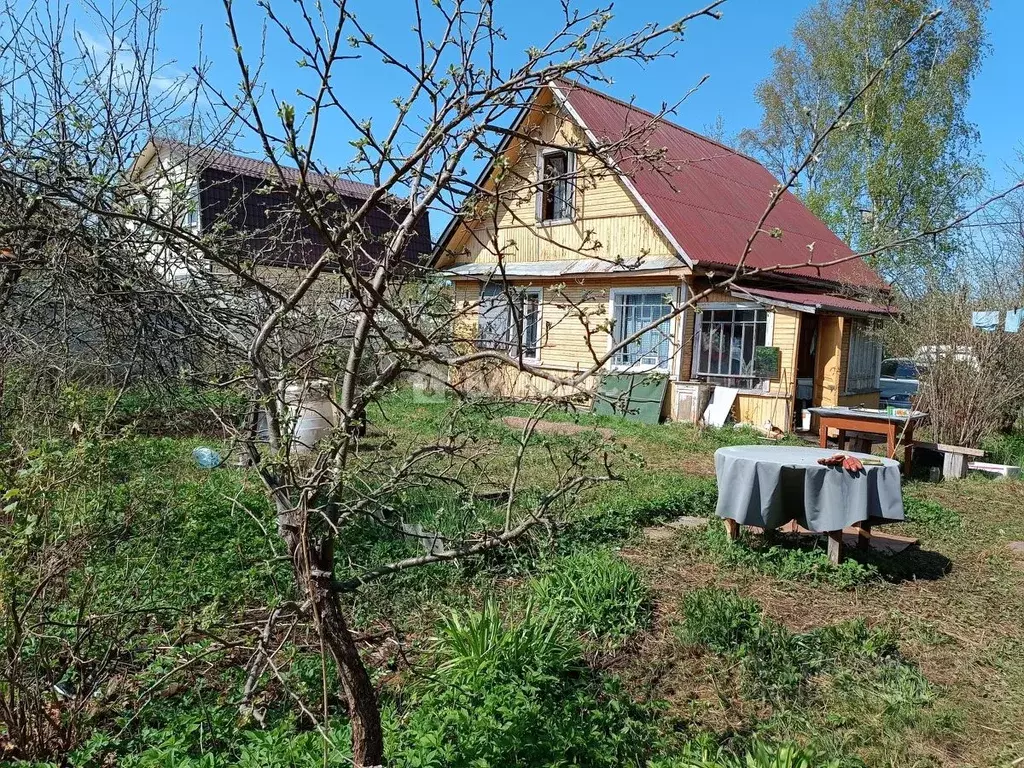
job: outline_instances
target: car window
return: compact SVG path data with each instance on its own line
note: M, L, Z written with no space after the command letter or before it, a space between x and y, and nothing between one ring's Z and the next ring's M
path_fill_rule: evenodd
M901 362L896 367L896 378L903 378L916 379L919 377L919 373L915 365L910 362Z
M884 377L895 377L898 364L898 360L884 360L881 365L880 375Z

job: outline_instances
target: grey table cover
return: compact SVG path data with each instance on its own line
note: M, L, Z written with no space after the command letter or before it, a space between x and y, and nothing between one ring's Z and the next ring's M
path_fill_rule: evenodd
M717 511L719 517L732 519L741 524L773 529L793 520L811 531L834 531L864 520L874 524L904 520L899 462L882 458L883 465L865 465L864 472L852 473L839 467L828 467L817 464L817 459L834 455L837 451L810 447L750 445L721 448L714 453L719 493ZM867 455L843 452L864 459Z

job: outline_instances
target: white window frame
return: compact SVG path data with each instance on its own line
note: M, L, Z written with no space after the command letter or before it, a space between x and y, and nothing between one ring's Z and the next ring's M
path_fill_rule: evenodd
M845 394L859 394L880 391L880 377L883 355L882 342L872 334L871 321L851 318L850 340L844 380Z
M571 223L575 220L577 205L577 190L574 182L576 169L576 154L568 147L546 147L538 151L536 163L537 185L535 209L537 223L541 226L552 226ZM566 183L568 187L568 200L569 216L555 219L544 219L544 161L546 157L555 154L566 154Z
M535 354L521 354L522 361L537 365L541 363L542 351L544 340L543 309L543 288L532 286L519 287L511 283L503 283L499 281L492 281L480 284L480 294L478 300L478 324L485 300L483 291L489 287L498 287L501 292L496 298L502 299L506 304L506 342L508 346L504 348L487 346L480 337L478 325L478 345L484 348L507 352L510 356L518 359L523 348L523 334L525 330L525 324L519 328L520 334L517 345L513 346L511 338L516 329L516 325L511 315L513 307L508 302L510 293L536 297L537 308L535 321L537 336Z
M678 294L678 287L674 285L660 286L647 286L612 288L609 293L609 314L612 324L608 337L608 354L618 346L615 341L616 299L624 295L657 293L667 297L670 314L674 310L673 303ZM663 365L644 364L640 363L626 364L615 363L613 354L606 363L607 369L614 372L635 373L657 373L670 374L673 360L677 357L679 347L676 342L676 325L680 316L678 315L669 319L670 326L667 334L669 343L668 356Z
M699 382L700 377L729 378L729 376L699 372L699 352L701 343L702 311L722 310L743 311L759 310L766 312L765 341L764 346L774 346L774 325L775 313L772 308L755 302L710 302L698 304L695 308L694 317L693 345L691 355L691 379ZM771 379L763 379L760 387L752 388L739 388L740 393L760 395L766 394L770 391ZM755 378L753 377L736 376L732 378Z

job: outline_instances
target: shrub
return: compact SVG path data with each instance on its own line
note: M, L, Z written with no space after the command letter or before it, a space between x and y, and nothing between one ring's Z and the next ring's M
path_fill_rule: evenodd
M614 553L604 549L597 549L578 553L559 559L549 573L533 581L532 588L537 604L559 615L576 630L597 637L619 639L632 633L648 623L651 611L649 590L635 570Z
M538 676L555 676L578 670L577 662L581 655L581 647L564 630L564 624L551 613L528 606L525 616L518 622L506 623L496 602L488 600L482 611L465 614L453 613L441 622L439 634L433 650L438 661L437 673L455 683L472 685L476 681L496 672L522 679Z
M1010 433L994 435L983 441L981 446L988 454L992 462L1016 466L1024 466L1024 432L1015 431Z

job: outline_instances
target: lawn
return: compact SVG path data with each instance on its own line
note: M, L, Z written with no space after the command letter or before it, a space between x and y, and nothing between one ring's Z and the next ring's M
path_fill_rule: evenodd
M748 536L732 545L714 520L695 528L664 525L682 515L710 519L716 500L712 454L717 447L759 440L748 430L700 430L684 425L641 426L609 418L555 414L552 419L611 430L620 480L590 489L574 499L554 537L547 530L511 549L474 562L433 566L377 582L350 597L349 608L382 697L390 761L395 766L622 765L655 768L782 765L1011 766L1024 755L1024 559L1006 546L1024 539L1023 483L976 480L906 486L908 522L888 529L919 538L920 546L895 556L858 553L838 568L828 563L823 544ZM324 699L329 748L296 708L296 696L315 701L322 673L314 639L300 621L283 640L276 676L266 678L249 710L240 707L244 668L269 607L288 605L288 574L274 547L272 516L251 473L234 468L201 471L189 453L203 438L133 436L107 444L57 445L41 450L4 490L6 499L40 499L68 541L80 541L83 515L96 515L113 535L74 562L50 618L78 609L87 593L97 618L146 605L145 621L113 627L122 646L110 684L84 709L65 765L245 766L345 764L347 731L338 697ZM367 462L429 439L445 421L449 406L398 393L374 417L363 447ZM478 412L480 487L505 482L514 435L497 417L526 413L521 408ZM427 488L399 499L408 518L444 528L458 515L492 513L484 504L467 512L442 491ZM595 434L553 434L526 460L524 487L541 486L549 479L544 447L593 444ZM14 509L4 531L5 565L13 570L17 543L38 542L38 510ZM57 640L24 663L35 675L70 681ZM358 529L345 545L366 560L390 558L409 543L361 538Z

